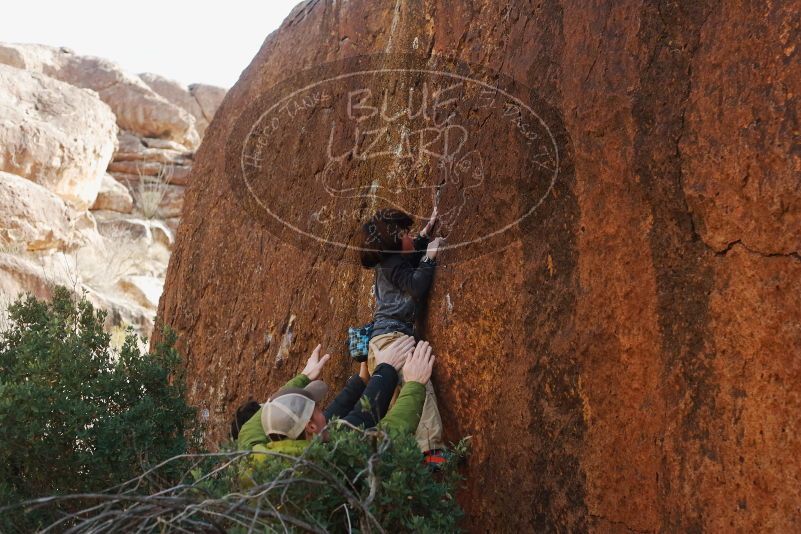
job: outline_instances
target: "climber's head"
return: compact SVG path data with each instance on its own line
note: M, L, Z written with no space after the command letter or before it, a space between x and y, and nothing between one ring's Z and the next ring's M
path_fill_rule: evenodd
M361 249L360 258L362 265L367 268L371 268L378 264L388 254L414 250L413 242L409 231L413 222L412 218L407 214L399 210L393 209L383 209L376 212L367 222L362 225L360 244Z
M312 382L304 388L284 388L266 402L262 407L261 420L264 432L269 436L277 436L289 439L311 438L319 433L324 441L328 439L325 416L319 405L327 393L328 388L324 382L317 380Z

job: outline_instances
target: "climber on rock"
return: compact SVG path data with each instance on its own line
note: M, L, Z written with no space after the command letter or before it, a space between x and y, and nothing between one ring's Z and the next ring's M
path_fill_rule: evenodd
M263 405L252 402L239 409L232 431L240 450L269 451L295 455L302 453L315 435L328 440L327 427L330 420L337 418L355 427L372 428L378 426L390 432L412 433L418 426L434 361L431 346L425 341L415 342L411 336L401 336L377 352L375 370L367 381L363 366L361 374L350 377L343 389L324 411L320 405L328 390L327 385L318 379L330 355L319 357L320 345L314 350L301 373L292 379ZM406 379L395 405L386 413L399 380L398 371L403 366ZM244 414L253 408L258 407L245 422L241 424Z
M379 352L399 338L414 335L417 316L431 285L436 265L436 258L443 238L429 239L437 221L437 209L435 208L425 228L414 238L411 233L412 218L404 212L393 209L378 210L362 227L360 260L363 267L375 269L375 293L376 303L367 359L368 368L371 372L377 365ZM416 431L417 442L428 463L434 466L445 462L442 423L433 386L427 381L425 401L420 422ZM401 381L408 379L405 367L401 373Z

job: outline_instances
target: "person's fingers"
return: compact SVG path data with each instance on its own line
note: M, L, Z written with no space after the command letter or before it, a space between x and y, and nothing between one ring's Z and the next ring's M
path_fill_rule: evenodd
M431 355L433 350L430 344L427 344L426 348L425 346L425 352L424 352L426 360L428 360L429 359Z
M414 338L410 337L404 341L397 349L399 352L404 353L412 349L414 345Z
M412 340L411 336L407 335L399 338L392 342L390 346L390 348L397 350L401 348L404 344L406 344L411 340Z
M421 343L416 349L414 355L414 360L416 368L418 368L422 365L424 365L425 343Z
M407 363L407 358L408 352L402 351L398 351L393 354L391 358L387 363L389 363L398 370L404 367Z
M314 358L315 359L319 357L319 353L321 349L321 344L318 344L311 354L310 358Z
M394 357L397 361L404 361L406 360L406 356L409 351L408 348L403 347L393 353Z
M331 357L331 355L330 354L326 354L320 359L319 363L321 366L325 364Z
M427 342L426 341L422 347L421 346L421 351L420 356L422 361L426 361L427 357L427 355L431 353L431 345Z

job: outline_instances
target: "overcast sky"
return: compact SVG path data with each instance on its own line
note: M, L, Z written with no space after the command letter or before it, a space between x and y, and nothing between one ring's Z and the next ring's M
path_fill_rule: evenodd
M79 54L99 56L113 60L132 73L151 72L188 84L195 82L207 83L228 88L234 84L242 71L249 63L269 33L278 28L283 20L300 0L228 0L212 2L193 2L186 0L135 0L131 3L108 0L76 0L69 2L53 0L4 1L0 22L0 41L44 44L69 47Z

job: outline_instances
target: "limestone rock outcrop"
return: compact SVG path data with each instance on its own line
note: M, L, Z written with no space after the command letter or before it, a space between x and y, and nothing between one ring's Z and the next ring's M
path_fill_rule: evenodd
M123 213L131 213L133 210L133 199L128 188L116 180L110 174L104 174L96 199L91 208L93 211L98 210L102 210L113 211Z
M198 103L203 117L195 116L203 133L212 120L217 110L221 104L226 94L227 90L221 87L205 84L196 83L189 86L189 92Z
M195 126L199 136L203 136L226 92L225 88L202 84L194 84L187 88L177 82L153 73L143 73L138 76L152 89L162 97L192 114L195 119Z
M109 312L106 326L110 329L131 323L142 335L149 336L182 207L198 137L194 115L202 119L203 129L214 115L208 100L197 100L187 88L180 89L187 100L174 104L154 91L141 78L123 72L116 64L103 59L76 55L68 50L37 45L0 45L0 291L0 324L8 304L25 290L45 299L52 284L66 285L78 294L86 294L95 305ZM162 79L154 75L148 78L151 82Z
M103 101L113 110L120 128L132 131L142 136L167 138L194 149L201 139L196 131L194 117L187 111L171 103L160 96L136 76L125 72L116 64L106 59L74 54L70 49L28 44L12 44L2 43L0 47L0 62L24 70L38 72L78 87L95 90Z
M98 99L96 94L34 72L29 72L0 64L0 170L19 175L38 183L74 204L86 208L94 202L103 176L117 146L115 118L109 107Z
M176 143L159 139L137 137L130 132L122 131L119 138L120 147L107 170L115 180L123 184L132 192L134 208L147 217L171 218L180 216L185 188L188 183L194 153L183 146Z
M299 370L318 342L335 355L323 378L336 385L356 370L347 355L346 327L365 323L370 317L372 279L339 244L353 242L359 223L403 180L428 186L428 176L465 177L442 184L440 207L443 212L461 207L443 252L420 333L431 341L438 357L434 377L448 439L473 436L464 489L465 525L474 532L793 532L801 520L800 2L735 4L680 1L674 3L306 0L270 36L226 98L196 157L158 315L181 335L192 400L209 410L213 439L226 435L231 413L250 396L263 399ZM428 133L464 140L457 158L413 168ZM424 71L436 69L454 81L454 99L417 103L448 88ZM408 193L416 217L426 214L440 194ZM336 78L336 70L322 65L337 60L363 78ZM355 216L339 220L328 206L355 206ZM530 205L535 209L512 225L498 225ZM543 195L541 171L557 171ZM387 132L397 141L388 147L371 131ZM455 58L455 68L443 68L443 56ZM289 345L286 358L276 358L280 345Z
M65 250L75 243L72 234L72 216L69 209L60 198L40 185L19 176L0 171L0 247L19 250L34 251L51 249Z
M7 305L10 297L23 293L30 293L40 299L48 299L52 297L52 291L54 284L58 284L70 287L70 280L60 272L54 275L53 272L45 272L41 265L28 259L0 252L0 303Z

